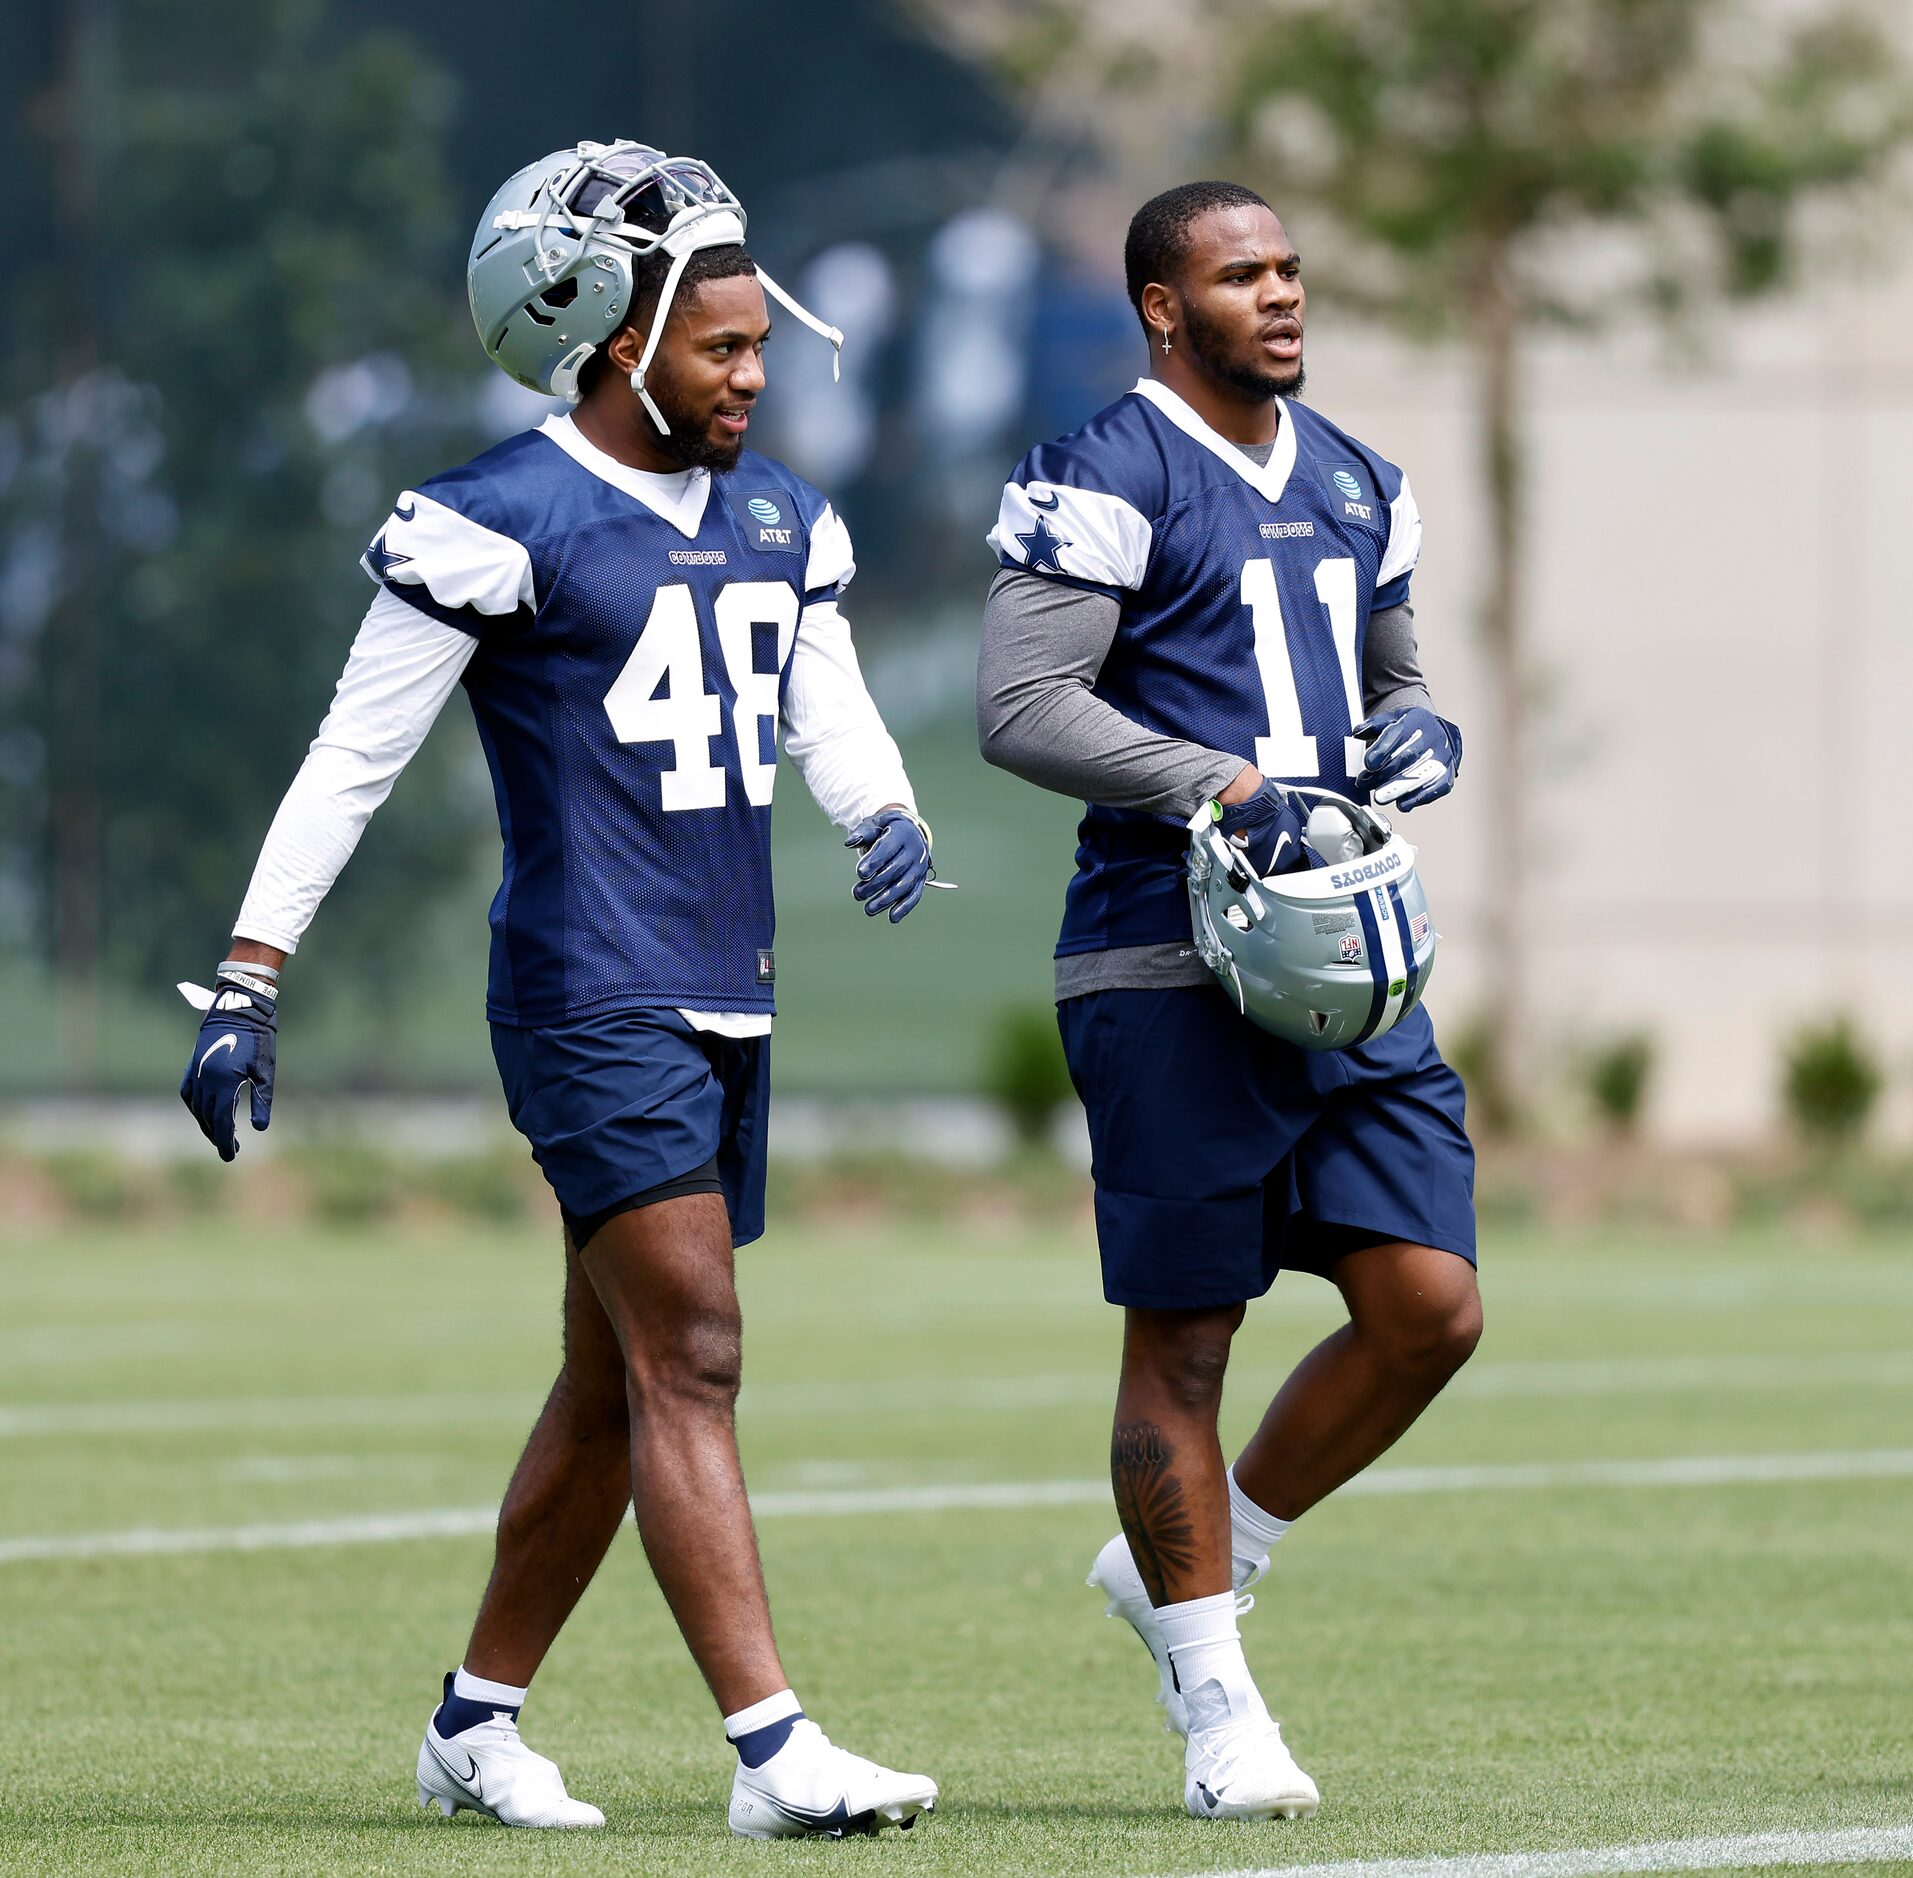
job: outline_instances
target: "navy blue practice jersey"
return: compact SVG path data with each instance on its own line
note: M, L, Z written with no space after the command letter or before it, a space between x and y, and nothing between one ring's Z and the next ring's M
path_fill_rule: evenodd
M463 677L492 777L504 846L503 880L493 903L488 1013L497 1023L533 1025L648 1005L751 1013L774 1009L770 824L779 710L803 606L833 597L854 571L848 532L819 494L782 465L747 451L731 473L658 479L629 471L593 448L561 417L403 495L363 561L388 591L479 641Z
M1350 732L1362 716L1360 671L1369 613L1406 602L1422 529L1403 473L1304 405L1286 400L1270 461L1263 467L1212 430L1170 389L1146 379L1068 438L1034 448L1013 472L990 540L1003 566L1110 595L1121 603L1120 625L1095 687L1096 695L1145 728L1238 756L1272 778L1361 797L1364 747ZM1173 818L1089 803L1080 827L1076 874L1069 889L1057 956L1188 939L1189 917L1182 871L1188 832Z

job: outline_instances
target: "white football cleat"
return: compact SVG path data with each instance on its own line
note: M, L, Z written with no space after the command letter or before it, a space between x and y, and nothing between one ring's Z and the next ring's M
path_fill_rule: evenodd
M1188 1736L1185 1749L1185 1802L1188 1813L1197 1818L1262 1820L1308 1818L1315 1814L1321 1798L1313 1780L1298 1767L1281 1736L1279 1724L1265 1713L1197 1729Z
M606 1824L600 1809L569 1796L558 1766L525 1745L511 1716L501 1713L449 1738L438 1735L435 1718L428 1725L416 1764L419 1805L436 1807L448 1819L462 1809L481 1813L507 1826L533 1828L598 1828Z
M1107 1595L1106 1616L1126 1620L1146 1645L1157 1667L1160 1687L1155 1701L1165 1710L1164 1731L1186 1738L1189 1731L1187 1706L1177 1684L1156 1617L1125 1535L1119 1532L1100 1551L1086 1583ZM1265 1554L1256 1565L1241 1575L1236 1583L1238 1615L1246 1615L1255 1603L1244 1588L1257 1582L1268 1569L1269 1557Z
M1106 1616L1125 1620L1146 1645L1158 1671L1160 1687L1155 1701L1165 1710L1164 1731L1187 1737L1188 1716L1149 1596L1144 1586L1125 1536L1120 1532L1100 1550L1086 1583L1107 1595Z
M933 1813L938 1796L937 1784L925 1776L895 1772L834 1746L812 1720L797 1719L785 1744L755 1770L739 1764L734 1777L727 1818L734 1834L759 1839L876 1834L887 1823L909 1831L919 1816Z

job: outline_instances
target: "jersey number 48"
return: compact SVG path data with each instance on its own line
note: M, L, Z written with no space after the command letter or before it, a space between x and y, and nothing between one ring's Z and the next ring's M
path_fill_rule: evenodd
M673 764L660 772L661 806L668 811L722 808L726 799L726 768L711 760L711 743L722 732L723 698L705 689L703 646L692 590L684 583L660 587L638 641L603 702L617 740L626 744L669 742ZM780 708L781 675L794 646L800 610L798 593L785 582L731 582L719 589L713 610L719 648L734 699L731 729L746 799L760 808L771 804L776 764L763 758L765 721L775 730ZM754 627L775 628L777 664L769 671L756 670L752 657Z

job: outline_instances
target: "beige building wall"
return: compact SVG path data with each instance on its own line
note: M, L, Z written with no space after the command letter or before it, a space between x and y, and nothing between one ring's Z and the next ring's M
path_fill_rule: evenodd
M1883 1052L1890 1074L1886 1132L1913 1134L1913 888L1902 785L1913 747L1913 271L1892 280L1716 321L1693 362L1672 363L1649 339L1544 347L1532 361L1533 581L1529 626L1547 692L1538 715L1536 981L1553 1054L1621 1029L1648 1028L1660 1044L1652 1120L1664 1135L1690 1141L1747 1139L1776 1122L1779 1046L1796 1024L1847 1009ZM1483 950L1479 912L1489 792L1503 785L1487 730L1475 614L1484 540L1469 387L1453 354L1413 352L1317 314L1310 328L1310 402L1409 469L1427 528L1414 598L1435 696L1474 734L1456 796L1412 820L1446 946L1431 1002L1449 1028L1493 993L1494 959Z

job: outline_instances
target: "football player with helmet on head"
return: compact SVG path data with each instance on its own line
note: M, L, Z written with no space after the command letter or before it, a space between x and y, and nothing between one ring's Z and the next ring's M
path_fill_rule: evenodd
M488 1018L509 1109L556 1194L564 1225L563 1365L505 1494L490 1577L467 1648L427 1726L416 1763L419 1802L529 1828L604 1824L517 1732L529 1684L633 1504L648 1559L737 1749L730 1828L758 1838L874 1832L933 1810L936 1784L836 1749L799 1706L778 1657L734 1435L741 1356L732 1249L762 1233L774 961L769 840L777 738L857 856L851 893L867 914L901 922L934 882L929 841L898 751L867 693L839 599L855 569L848 529L810 484L745 445L765 376L766 294L839 343L760 272L745 249L745 211L706 164L624 141L562 149L510 178L482 215L467 270L472 313L485 353L515 380L572 408L401 495L362 560L377 588L323 727L267 834L215 994L182 987L207 1013L180 1092L225 1159L237 1151L236 1105L249 1094L254 1128L270 1120L280 972L360 834L455 686L468 692L491 773L505 850L492 925Z
M1421 1000L1436 945L1412 850L1377 809L1417 810L1454 786L1461 734L1432 710L1408 599L1422 528L1406 476L1302 402L1304 301L1300 258L1270 206L1246 187L1205 181L1166 191L1137 211L1125 247L1129 293L1148 340L1151 373L1072 436L1033 449L1010 477L991 539L1001 565L986 607L978 686L979 735L989 761L1087 803L1055 961L1060 1032L1089 1123L1105 1294L1126 1316L1110 1468L1123 1529L1100 1552L1089 1579L1151 1648L1172 1730L1184 1737L1184 1804L1197 1817L1296 1818L1320 1803L1248 1673L1236 1624L1287 1525L1391 1446L1469 1355L1479 1333L1470 1147L1459 1080L1441 1059ZM1247 1307L1286 1268L1325 1276L1343 1293L1350 1319L1297 1367L1231 1469L1218 1444L1217 1413L1232 1340Z

